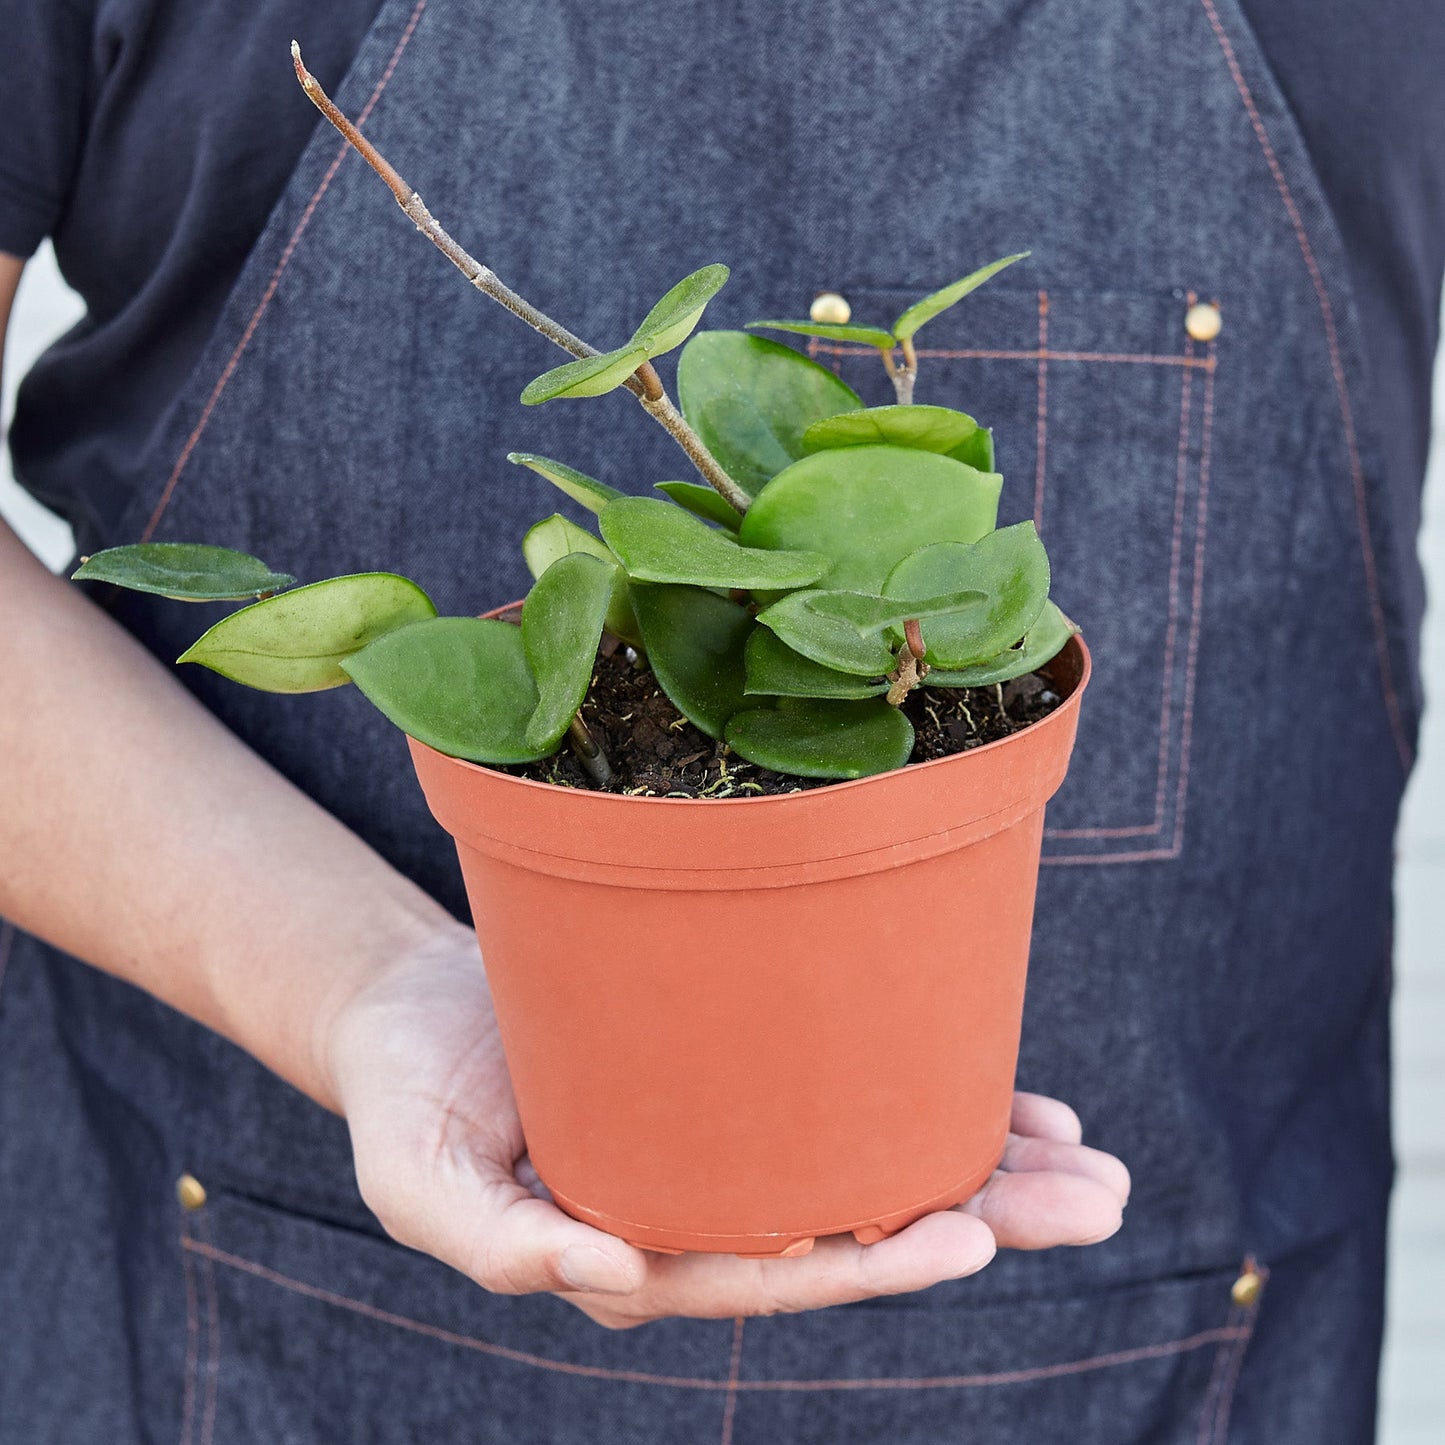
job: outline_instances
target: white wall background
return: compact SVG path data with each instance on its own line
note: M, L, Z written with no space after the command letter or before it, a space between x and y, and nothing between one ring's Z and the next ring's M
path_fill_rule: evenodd
M1385 1366L1382 1445L1441 1445L1445 1440L1445 707L1435 706L1427 715L1420 763L1411 786L1399 840L1396 1029L1397 1146L1403 1168L1395 1205L1390 1320ZM81 311L45 252L26 270L5 355L4 414L8 421L17 380L49 341L74 323ZM1436 371L1437 426L1421 548L1433 594L1445 596L1445 367ZM0 454L0 511L52 567L59 569L71 556L69 531L19 490L10 477L7 458ZM1436 604L1428 617L1425 639L1427 675L1445 668L1445 605Z

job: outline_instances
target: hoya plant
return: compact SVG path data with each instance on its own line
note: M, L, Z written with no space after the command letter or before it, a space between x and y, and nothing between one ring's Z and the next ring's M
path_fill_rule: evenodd
M656 482L657 497L631 495L556 460L521 452L508 459L541 475L592 516L588 527L557 513L538 522L520 541L533 581L518 624L498 619L442 616L416 583L385 571L336 577L299 586L258 559L223 547L165 542L118 547L86 558L74 576L193 602L248 601L212 627L180 657L254 688L295 694L352 684L410 736L454 757L497 766L535 763L569 746L599 785L610 780L608 759L580 716L605 632L626 644L686 720L754 765L801 777L846 780L901 767L914 751L914 729L902 706L914 689L996 685L1043 667L1075 630L1049 598L1049 560L1031 522L997 528L1000 487L990 431L961 410L913 403L919 329L1021 256L1000 259L910 305L890 328L786 319L756 322L748 331L696 332L705 308L729 277L726 266L706 265L670 289L619 347L599 352L538 311L467 254L437 223L419 197L323 93L292 47L299 79L315 103L388 184L404 211L473 283L575 358L530 382L520 400L531 406L628 390L679 442L701 480ZM869 407L834 373L754 327L875 346L896 388L897 405ZM654 362L679 348L674 406Z

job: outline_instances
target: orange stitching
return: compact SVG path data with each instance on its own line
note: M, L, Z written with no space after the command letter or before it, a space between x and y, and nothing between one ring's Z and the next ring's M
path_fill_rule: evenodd
M198 1364L198 1344L199 1330L198 1307L194 1276L194 1266L187 1247L187 1227L183 1222L181 1238L182 1259L187 1309L187 1341L185 1358L181 1432L180 1437L181 1445L189 1445L193 1435L195 1404L195 1377Z
M1241 1337L1233 1348L1228 1375L1216 1405L1216 1429L1211 1445L1226 1445L1233 1402L1245 1355L1249 1347L1258 1317L1263 1288L1267 1285L1270 1273L1267 1268L1255 1265L1261 1280L1261 1294L1254 1304L1248 1309L1246 1326Z
M1085 362L1101 362L1123 364L1152 364L1207 369L1208 363L1202 359L1180 355L1055 351L1038 348L1023 350L946 349L919 348L916 353L920 359L962 359ZM839 357L869 356L874 348L832 343L818 343L813 355L820 351Z
M200 1445L213 1445L214 1431L217 1411L220 1353L220 1340L217 1286L213 1261L207 1256L204 1271L207 1313L207 1358L203 1415ZM198 1217L198 1228L210 1233L205 1221L205 1215Z
M1175 859L1179 856L1178 849L1171 847L1126 853L1112 853L1061 855L1046 855L1041 858L1041 865L1077 865L1127 863Z
M1156 787L1156 829L1163 827L1167 766L1168 731L1172 710L1172 680L1174 653L1178 629L1179 573L1181 559L1188 443L1192 400L1193 372L1185 371L1177 465L1175 510L1171 543L1171 560L1169 582L1169 624L1166 641L1164 692L1161 703L1161 750ZM1193 356L1194 341L1186 334L1186 354ZM1187 305L1192 307L1198 298L1192 290L1187 296ZM1198 560L1196 553L1196 581Z
M186 1239L182 1247L290 1291L391 1326L486 1355L553 1372L611 1381L723 1392L812 1392L816 1391L971 1388L1032 1382L1139 1362L1187 1352L1239 1336L1242 1330L1228 1326L1204 1331L1180 1340L1119 1351L1061 1364L985 1374L913 1378L849 1378L806 1380L730 1380L672 1376L583 1365L551 1359L440 1328L303 1282L259 1264L197 1240Z
M1041 289L1038 294L1037 410L1036 437L1036 466L1034 515L1036 528L1041 532L1042 526L1046 471L1047 411L1048 303L1047 292Z
M1169 578L1169 617L1164 660L1154 820L1152 824L1105 828L1046 829L1046 836L1054 838L1098 838L1146 836L1159 833L1163 826L1170 743L1169 726L1171 711L1173 662L1178 620L1179 569L1182 547L1182 530L1187 477L1187 447L1190 423L1193 371L1185 368L1183 375L1174 518L1171 546L1171 562ZM1187 352L1192 355L1193 341L1186 338ZM1195 293L1189 292L1187 304L1194 304Z
M1408 769L1413 757L1395 687L1387 631L1368 514L1365 479L1332 304L1302 217L1213 0L1201 0L1291 223L1317 297L1324 326L1351 473L1373 633L1385 702L1394 739L1403 765Z
M1187 657L1180 760L1175 818L1174 851L1176 857L1182 850L1188 783L1190 771L1195 684L1200 635L1210 470L1212 433L1214 417L1214 373L1212 369L1206 373L1203 403L1203 415L1197 510L1191 626Z
M279 259L268 285L243 334L229 358L209 397L197 423L180 452L158 502L141 536L142 543L151 540L170 502L193 453L206 430L220 400L279 288L280 282L316 211L351 147L343 141L317 189L312 196ZM396 68L414 33L428 0L417 0L416 6L386 68L356 122L358 127L364 126L394 74Z
M745 1318L740 1316L735 1318L727 1388L720 1441L720 1445L732 1445L734 1421L736 1412L745 1323Z

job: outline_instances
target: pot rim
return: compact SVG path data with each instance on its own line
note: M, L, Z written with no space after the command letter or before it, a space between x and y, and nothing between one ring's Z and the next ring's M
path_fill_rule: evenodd
M1050 714L1003 738L966 751L854 779L839 780L801 793L783 793L759 797L703 798L675 798L611 793L591 789L569 788L501 771L497 768L448 755L404 733L413 749L423 749L443 762L464 770L479 772L503 785L514 785L525 790L542 790L549 795L568 795L597 804L648 805L690 809L703 805L711 813L724 809L795 803L801 797L888 784L888 780L909 776L994 753L1031 737L1037 739L1041 730L1062 725L1078 708L1092 672L1091 653L1081 634L1075 632L1056 657L1060 657L1072 647L1077 652L1079 661L1078 677L1068 697ZM494 616L520 606L516 602L487 615Z

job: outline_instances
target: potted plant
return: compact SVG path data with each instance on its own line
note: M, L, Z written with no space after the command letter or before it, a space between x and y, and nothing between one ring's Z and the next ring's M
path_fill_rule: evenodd
M535 583L524 602L483 617L442 617L416 583L383 571L299 585L254 557L199 543L122 546L83 560L76 576L194 601L247 600L181 656L258 689L299 693L352 683L405 733L432 812L456 839L532 1161L563 1209L646 1248L770 1255L805 1253L818 1235L849 1231L868 1242L973 1194L997 1165L1007 1132L1044 807L1067 769L1089 655L1049 595L1049 561L1031 523L996 527L1000 486L990 432L956 409L913 404L918 329L1020 256L1006 257L915 303L890 327L768 320L755 326L874 345L894 382L898 404L869 408L836 376L787 345L746 332L693 332L728 271L709 265L671 288L621 347L600 354L524 301L454 243L401 178L326 97L294 51L298 77L314 101L384 179L409 217L470 279L576 358L530 383L525 405L629 390L680 443L702 480L659 482L662 498L632 497L546 457L512 454L596 517L596 532L553 514L521 541ZM674 407L653 363L682 345Z

